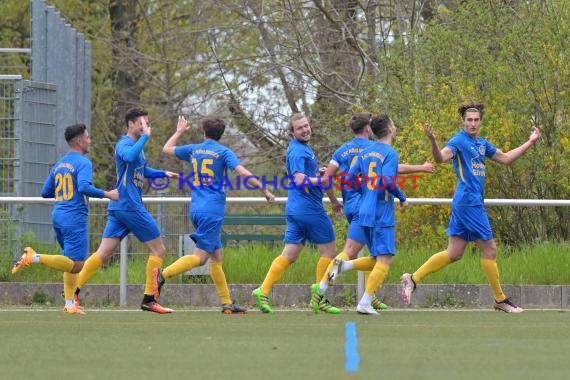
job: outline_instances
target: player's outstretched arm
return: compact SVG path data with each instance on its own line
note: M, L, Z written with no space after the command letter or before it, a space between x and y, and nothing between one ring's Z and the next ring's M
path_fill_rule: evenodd
M511 150L505 153L498 149L493 155L491 159L504 165L508 165L516 160L526 153L526 151L532 147L540 137L541 133L539 128L534 128L527 142L518 147Z
M247 179L247 183L250 187L257 188L263 195L266 199L268 203L272 204L275 200L275 196L268 190L263 188L263 186L255 176L248 170L242 165L238 165L235 169L235 172L242 177Z
M175 150L178 138L185 132L189 129L188 122L184 116L179 116L176 130L172 136L168 140L165 144L163 148L163 152L168 155L174 157L175 155Z
M339 202L334 190L334 186L329 187L331 188L326 188L325 191L331 203L332 208L334 213L338 215L342 215L342 204Z
M388 154L385 159L383 163L382 171L383 177L379 178L378 185L386 187L384 188L395 197L399 199L401 203L405 202L407 198L396 182L396 179L398 175L398 159L397 154ZM402 211L407 207L407 203L404 203Z
M308 187L312 186L315 187L322 186L322 179L318 177L310 177L310 176L303 173L297 172L293 174L295 185L299 187Z
M108 198L114 200L118 200L119 195L117 190L107 191L98 188L93 185L93 180L92 176L93 170L91 161L86 160L85 164L77 166L77 172L78 192L88 197L95 198Z
M117 200L118 198L118 192L115 199L115 195L112 192L114 191L105 191L94 186L93 186L91 182L85 181L79 178L78 191L82 194L91 198L107 198Z
M145 165L143 176L146 178L151 178L155 177L156 178L167 177L177 179L181 178L180 177L179 173L177 173L165 170L153 168L147 165Z
M401 174L409 174L421 172L426 173L434 173L435 171L435 165L426 161L423 165L401 164L398 165L398 173Z
M108 191L104 191L104 197L115 201L119 199L119 193L117 189L115 189Z
M324 174L322 175L321 182L322 186L325 188L329 187L330 182L331 182L333 177L335 176L337 172L339 167L338 165L333 162L329 163L325 170Z
M447 147L440 149L437 143L434 129L431 125L426 123L423 127L426 136L430 142L431 146L432 153L434 160L438 163L445 163L450 161L453 156L452 150Z
M315 177L310 176L298 171L293 174L293 181L297 187L320 187L318 188L327 187L330 183L330 178L326 179L322 177L327 173L327 168L321 167Z
M143 174L144 178L161 177L167 176L166 171L158 169L153 168L147 165L146 164L143 170Z
M321 185L324 189L331 203L332 208L335 214L342 214L342 206L337 197L334 190L334 186L331 186L333 176L337 173L338 169L338 164L331 161L325 169L323 174L321 178Z

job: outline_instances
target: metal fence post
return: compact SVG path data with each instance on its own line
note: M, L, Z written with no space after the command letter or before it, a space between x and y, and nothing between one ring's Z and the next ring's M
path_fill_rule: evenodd
M364 292L365 286L365 276L363 271L358 271L357 288L357 298L356 303L358 303L362 297ZM359 252L357 256L358 258L363 257L364 249L362 248Z
M127 276L128 254L128 241L129 237L128 235L120 242L120 285L119 306L122 307L126 306L127 286Z

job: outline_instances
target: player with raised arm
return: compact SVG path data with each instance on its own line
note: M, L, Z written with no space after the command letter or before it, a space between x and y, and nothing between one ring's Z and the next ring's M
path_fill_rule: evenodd
M223 250L221 237L226 201L226 187L229 181L226 175L228 169L237 173L240 177L245 179L250 187L256 188L262 193L269 203L273 203L275 199L273 194L262 187L259 181L242 165L233 151L219 142L226 128L224 121L217 117L207 117L201 121L204 139L203 143L177 146L178 139L189 128L188 123L184 117L179 117L176 131L164 145L163 152L169 155L189 163L191 170L190 180L192 201L190 207L190 218L195 230L190 236L196 244L196 248L193 254L184 256L163 270L157 267L153 272L154 295L158 297L166 280L198 266L203 266L210 258L210 274L215 285L222 304L222 312L226 314L242 314L247 310L232 303L223 268Z
M142 201L142 191L146 177L167 176L171 178L178 178L178 174L167 171L154 169L147 165L143 149L150 138L152 131L148 118L148 113L140 108L133 108L128 110L125 116L125 122L127 129L127 134L122 136L115 147L115 160L117 172L117 188L120 195L119 200L110 202L108 208L108 219L98 250L88 258L79 276L76 296L77 302L80 290L102 265L104 261L110 259L121 240L131 232L136 236L138 240L144 243L151 252L146 265L146 277L144 294L141 306L141 310L159 313L171 313L172 309L161 306L154 297L152 286L152 279L153 269L162 266L165 251L165 247L163 243L157 223L145 207Z
M490 285L494 298L494 308L508 313L520 313L524 310L512 302L504 293L500 284L498 267L496 261L497 249L487 214L484 205L484 191L486 171L485 159L488 158L501 164L507 165L515 161L534 145L540 136L540 129L534 129L526 143L505 153L498 149L487 140L479 136L484 108L482 104L460 106L459 111L464 128L454 135L443 149L439 148L433 128L428 124L424 124L424 131L431 145L432 153L437 164L452 161L458 180L452 203L452 211L447 233L449 237L447 249L432 256L417 270L412 274L406 273L401 276L402 290L402 297L405 304L410 304L415 287L428 275L442 269L448 265L461 259L469 242L475 241L481 252L481 265Z

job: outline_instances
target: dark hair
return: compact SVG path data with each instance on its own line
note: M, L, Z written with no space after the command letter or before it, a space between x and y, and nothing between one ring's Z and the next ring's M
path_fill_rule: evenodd
M362 112L360 113L355 113L351 118L349 124L350 127L355 134L357 133L361 133L367 125L369 125L372 119L372 114L368 112Z
M475 110L479 112L481 120L483 117L484 104L467 104L463 105L458 108L458 111L462 119L464 119L465 113L469 111L470 112L475 112Z
M68 144L75 138L84 134L87 129L87 127L83 124L76 124L66 127L64 134L66 141Z
M381 115L373 118L371 122L371 128L374 134L377 138L381 138L385 137L388 133L388 128L392 122L388 114L383 114Z
M224 122L221 118L215 117L205 117L201 122L205 137L210 138L217 141L221 138L224 132L226 127Z
M295 113L290 117L289 124L289 128L290 132L294 132L293 123L296 121L307 117L304 114L300 113Z
M127 112L125 116L125 121L127 128L128 126L129 121L135 122L139 117L143 116L147 116L148 114L149 113L144 110L139 108L132 108L127 111Z

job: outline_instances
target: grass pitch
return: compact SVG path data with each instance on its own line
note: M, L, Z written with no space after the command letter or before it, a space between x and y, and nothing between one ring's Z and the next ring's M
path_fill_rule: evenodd
M170 315L159 315L137 311L92 310L85 316L65 316L59 310L0 310L0 369L4 379L221 379L331 379L354 378L412 379L567 379L570 369L568 354L570 347L570 313L557 311L527 311L520 316L488 311L441 311L431 310L409 311L390 310L377 317L358 315L352 310L339 315L315 315L308 311L278 311L270 316L251 311L248 315L223 315L218 311L179 311ZM355 321L360 359L359 371L353 373L345 372L345 323Z

